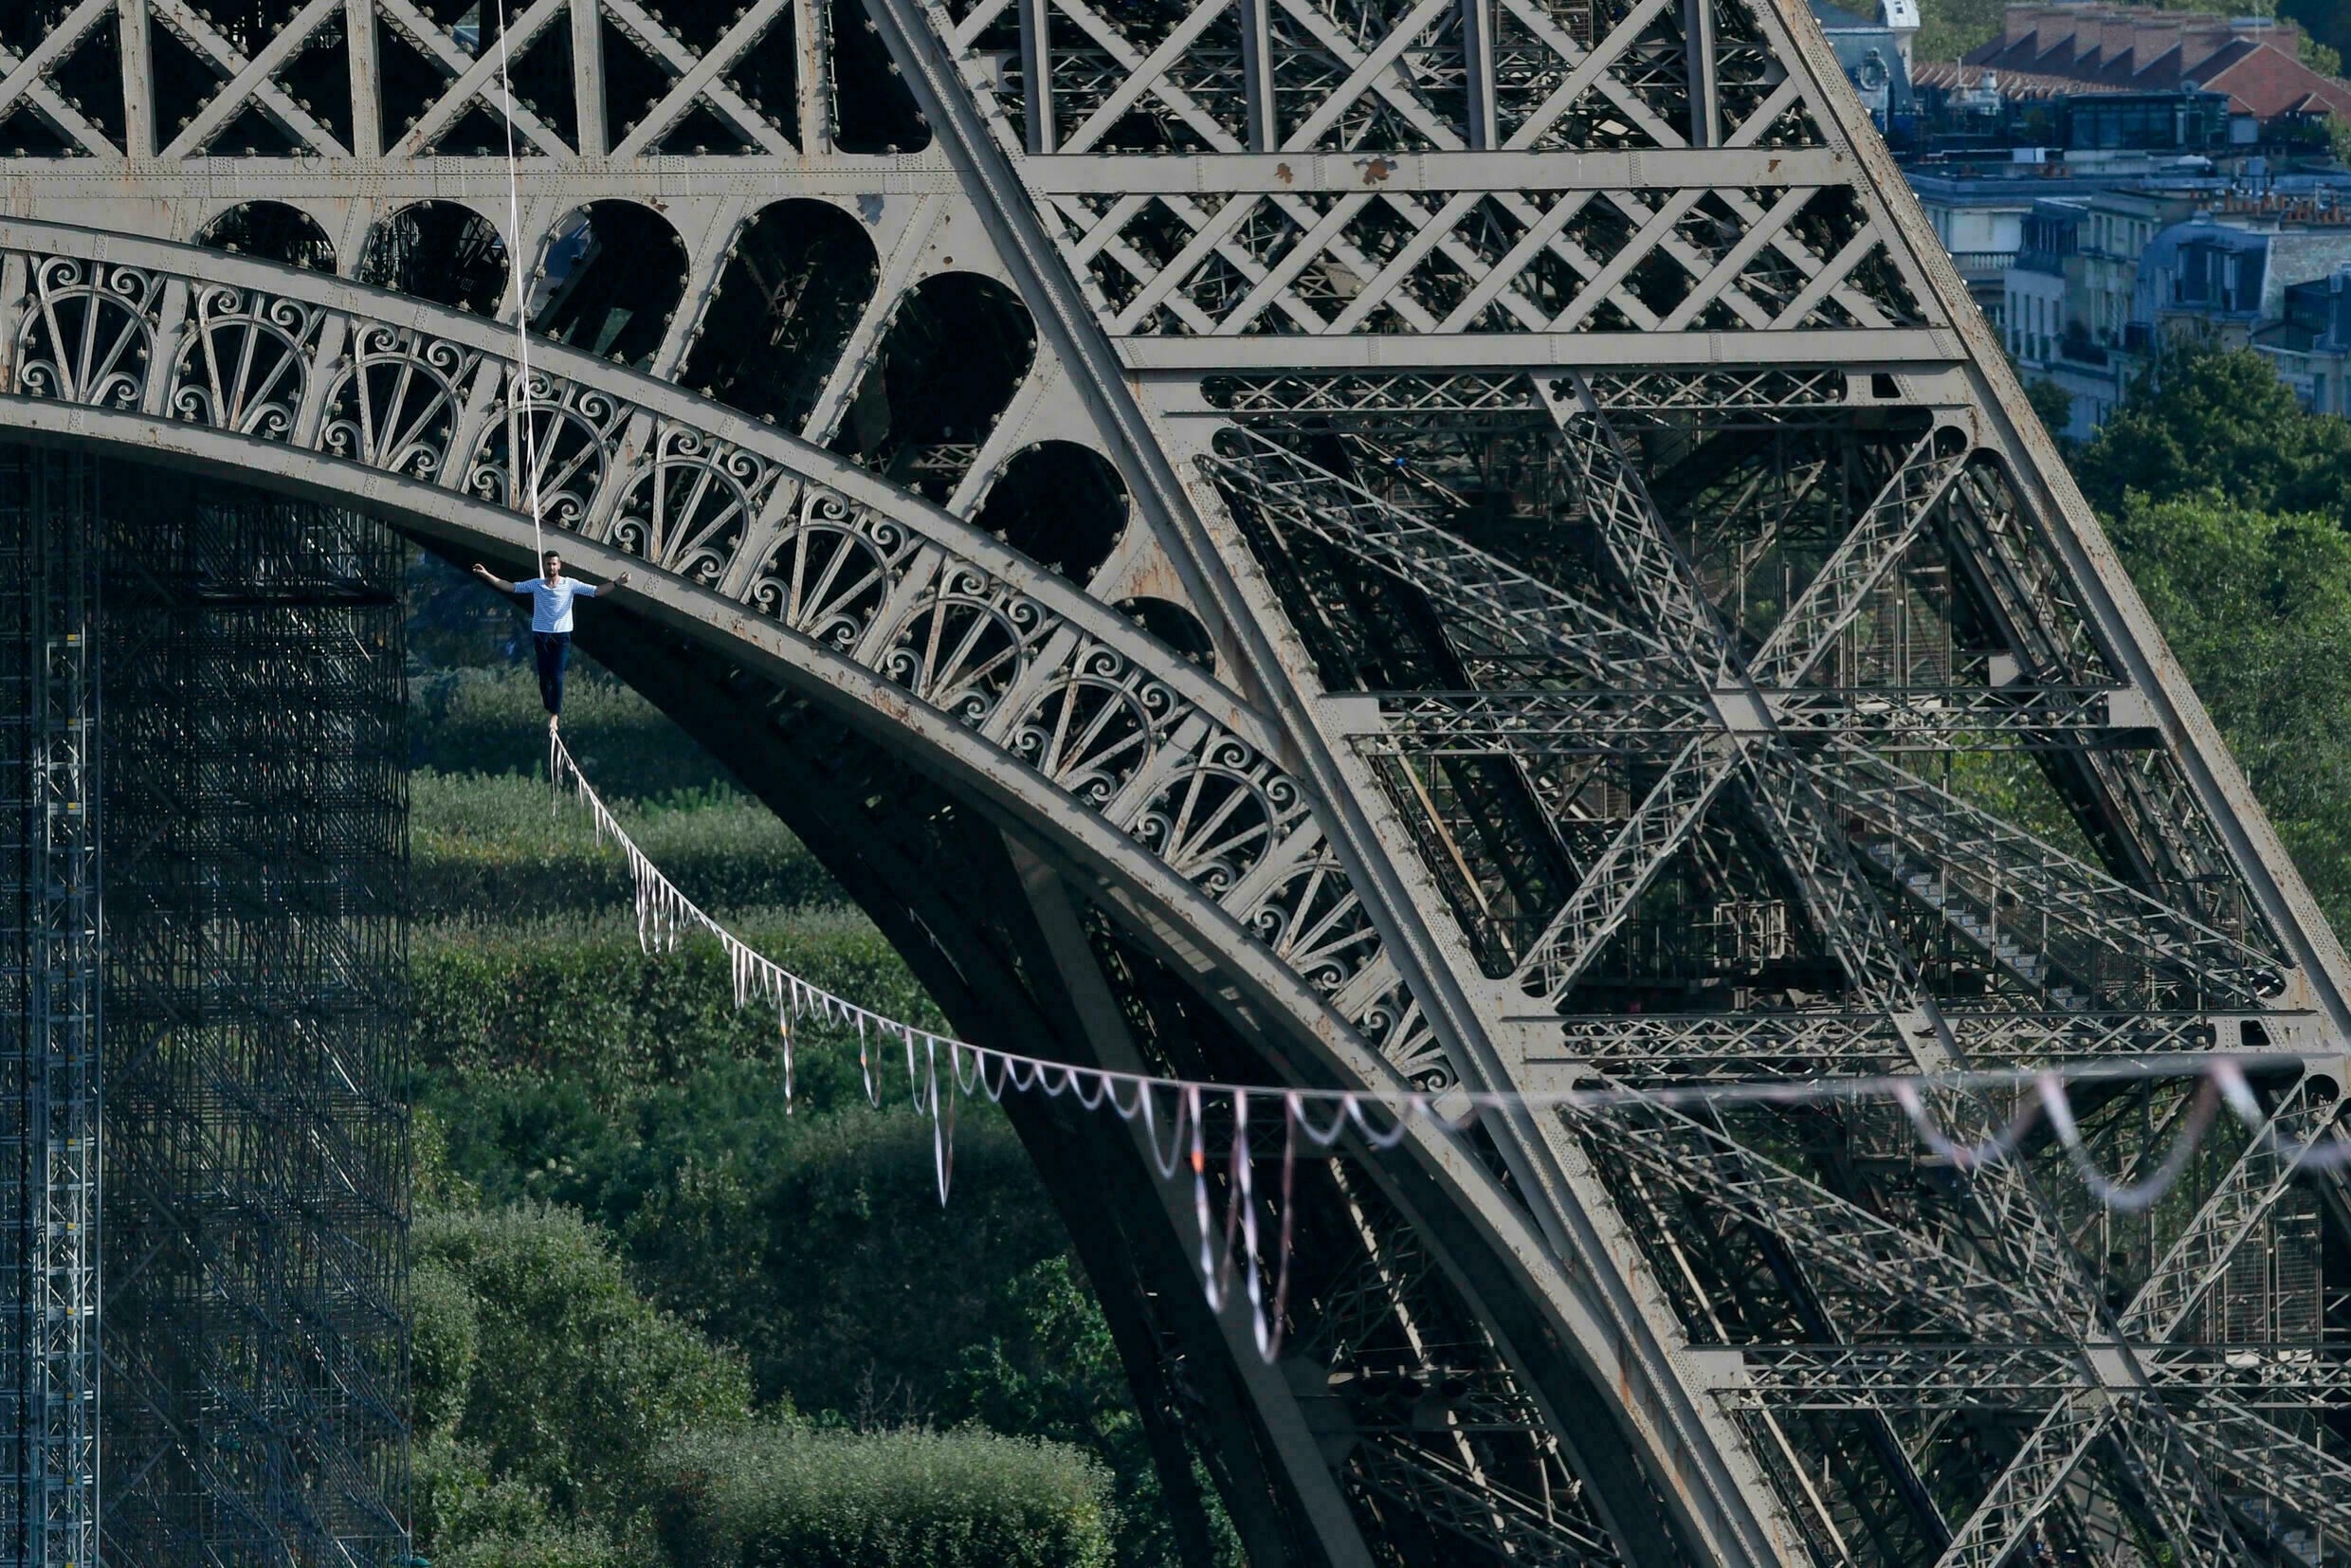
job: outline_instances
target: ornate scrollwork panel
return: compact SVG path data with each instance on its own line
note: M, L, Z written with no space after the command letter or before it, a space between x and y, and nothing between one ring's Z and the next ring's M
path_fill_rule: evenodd
M604 486L632 407L599 388L532 370L525 399L512 396L512 368L506 367L507 383L472 455L465 483L472 494L509 510L528 512L535 497L541 520L551 526L590 533L592 502Z
M780 470L754 453L681 424L665 422L658 428L649 452L638 464L633 480L607 534L607 542L706 587L723 577L770 488L778 481Z
M208 283L191 290L189 325L180 344L165 406L172 417L265 440L288 440L306 392L326 312L322 307L227 284Z
M1098 646L1085 648L1032 706L1010 737L1010 750L1097 810L1108 805L1170 740L1169 722L1179 711L1179 701L1172 690L1114 649ZM1168 858L1135 823L1124 830Z
M921 537L893 520L854 508L835 493L811 488L802 496L793 523L775 545L746 594L755 609L824 647L845 652L856 646L920 550Z
M437 480L446 468L464 403L464 392L483 356L458 344L384 323L356 323L342 373L328 393L320 447L328 454L381 470L425 480Z
M950 560L941 565L892 635L878 663L879 672L968 726L981 726L1011 689L1055 622L1045 607L970 562Z
M1203 750L1195 765L1156 796L1131 830L1191 880L1221 899L1253 870L1306 816L1305 805L1296 783L1236 738L1224 737Z
M28 259L27 292L17 334L14 369L19 390L29 395L101 408L131 409L139 406L148 375L165 278L140 269L69 257L39 256Z
M1376 997L1371 1006L1349 1020L1399 1073L1425 1089L1447 1088L1459 1081L1417 999L1400 979Z
M1320 845L1251 901L1247 910L1238 912L1256 936L1321 991L1334 994L1381 956L1381 941L1349 879L1327 846Z

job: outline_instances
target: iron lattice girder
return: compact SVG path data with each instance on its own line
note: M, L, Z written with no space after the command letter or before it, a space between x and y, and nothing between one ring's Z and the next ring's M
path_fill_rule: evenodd
M1335 1439L1346 1443L1351 1476L1364 1488L1456 1536L1505 1558L1531 1552L1547 1560L1599 1564L1621 1563L1617 1551L1567 1505L1581 1490L1564 1475L1541 1474L1538 1489L1491 1474L1476 1445L1480 1435L1502 1434L1526 1441L1545 1471L1560 1463L1562 1445L1544 1426L1525 1389L1501 1366L1491 1340L1435 1338L1425 1308L1440 1273L1438 1260L1410 1236L1384 1235L1341 1167L1333 1166L1334 1182L1362 1249L1352 1269L1326 1292L1324 1312L1288 1350L1285 1369L1295 1381L1343 1377L1355 1399ZM1400 1385L1382 1400L1378 1383Z
M1570 173L1579 160L1555 157L1550 177L1498 181L1434 208L1389 187L1391 159L1358 156L1335 217L1322 217L1288 184L1263 202L1303 236L1273 267L1231 242L1253 202L1209 209L1188 201L1164 203L1194 234L1164 265L1106 242L1097 230L1129 223L1160 180L1139 171L1139 190L1093 185L1093 192L1118 196L1104 217L1070 203L1052 208L1067 227L1064 251L1081 278L1096 255L1112 255L1141 289L1138 299L1105 317L1114 335L1171 299L1191 330L1234 332L1269 306L1297 331L1352 333L1384 308L1422 333L1455 331L1477 312L1498 307L1520 331L1571 332L1603 301L1643 330L1673 330L1713 304L1748 330L1798 324L1829 299L1866 326L1887 320L1881 302L1850 282L1877 241L1861 235L1826 256L1794 238L1788 225L1813 192L1800 186L1800 147L1755 145L1804 94L1789 75L1727 136L1702 130L1704 155L1725 158L1707 193L1747 228L1722 256L1696 247L1681 230L1699 191L1684 191L1655 205L1639 190L1607 184L1605 164ZM1059 0L1049 9L1106 53L1123 82L1065 137L1058 129L1049 60L1036 47L1025 57L1023 176L1040 201L1050 204L1056 154L1082 150L1146 98L1201 143L1209 159L1247 153L1309 155L1339 116L1372 102L1430 152L1470 159L1498 139L1493 126L1455 128L1390 73L1411 38L1450 14L1440 0L1425 0L1367 52L1320 9L1285 2L1263 10L1227 0L1198 7L1149 54L1079 0ZM1314 110L1274 130L1272 113L1254 97L1245 125L1208 109L1172 69L1206 27L1230 9L1249 30L1274 10L1306 46L1345 65ZM1501 151L1536 146L1586 92L1604 100L1668 157L1691 142L1664 119L1613 70L1668 4L1644 0L1590 47L1567 35L1543 8L1505 0L1499 12L1564 66L1561 78L1501 141ZM1345 222L1373 202L1392 209L1421 236L1383 266L1344 239ZM1659 317L1626 284L1631 269L1650 254L1683 268L1694 286L1677 307ZM1230 267L1250 283L1230 315L1210 315L1176 291L1204 262ZM971 46L1008 9L1008 0L975 6L947 34L965 48L965 83L991 100L996 84ZM1468 296L1441 316L1404 286L1420 264L1434 259L1474 281ZM1630 245L1596 256L1567 231L1567 223L1595 199L1635 229ZM1523 231L1513 246L1482 253L1453 230L1477 201L1491 202ZM1325 319L1295 285L1320 254L1354 279L1343 306ZM1539 305L1520 275L1537 260L1573 275L1583 286L1576 298ZM1747 270L1763 255L1805 281L1792 297L1759 297ZM1560 178L1596 180L1545 210L1527 196ZM1741 154L1761 151L1755 181L1737 178ZM1471 97L1492 103L1473 62Z
M1522 1067L1524 1086L1547 1091L1573 1087L1597 1070L1620 1082L1640 1084L1787 1073L1819 1077L1896 1071L1909 1051L1899 1029L1880 1013L1806 1012L1583 1014L1519 1014L1510 1021L1528 1037ZM2247 1015L2099 1011L1979 1012L1946 1011L1942 1017L1961 1056L1986 1067L2132 1058L2160 1071L2163 1058L2211 1050L2226 1027L2232 1044L2240 1037ZM2267 1012L2259 1016L2276 1024L2281 1015Z
M1208 472L1246 490L1252 509L1275 526L1305 533L1418 587L1449 613L1451 634L1476 647L1554 659L1604 684L1621 681L1629 671L1649 669L1667 685L1673 670L1665 642L1497 556L1472 546L1433 517L1405 508L1327 470L1271 440L1249 433L1245 457L1203 457Z
M1554 1000L1566 994L1598 948L1736 773L1753 774L1745 794L1811 905L1811 915L1862 995L1886 1007L1902 1057L1935 1064L1954 1043L1923 994L1826 811L1818 776L1787 753L1767 720L1689 738L1522 966ZM1766 715L1765 699L1679 558L1600 422L1573 447L1585 465L1586 509L1615 565L1615 577L1681 664L1681 685L1740 693L1750 715ZM1928 515L1959 473L1948 447L1928 436L1898 468L1862 526L1834 553L1777 646L1765 648L1765 666L1800 678L1818 655L1805 632L1832 636L1928 523ZM1296 495L1278 503L1284 519L1450 601L1472 596L1488 558L1455 537L1349 484L1318 484L1292 455L1252 467L1286 471ZM2157 1407L2115 1425L2123 1468L2162 1508L2177 1538L2225 1547L2233 1536L2214 1489ZM2071 1334L2095 1329L2098 1309L2082 1299L2071 1251L2006 1173L1995 1171L1974 1188L1990 1219L1987 1234L2017 1247L2017 1278L2072 1287L2077 1302L2056 1320ZM1867 1290L1867 1267L1833 1268L1838 1231L1863 1216L1784 1170L1772 1200L1741 1206L1751 1220L1791 1236L1797 1251ZM1589 653L1587 603L1518 574L1519 625L1553 629L1527 641L1550 653ZM1710 1184L1709 1200L1743 1200L1757 1162L1734 1155L1680 1163L1613 1128L1607 1138L1619 1152L1660 1157L1660 1170ZM1410 570L1389 545L1397 533L1416 538ZM1962 1136L1987 1134L1988 1119L1975 1113ZM1543 962L1575 932L1567 961Z
M1401 721L1354 721L1365 750L1432 755L1500 755L1528 757L1620 753L1672 756L1664 775L1525 962L1530 971L1571 927L1586 959L1614 931L1653 875L1692 831L1754 738L1824 736L1841 748L1810 773L1827 798L1920 850L1935 875L1960 858L1981 861L1997 880L2037 888L2036 913L2045 917L2082 898L2060 885L2106 889L2081 932L2130 957L2153 946L2168 956L2183 940L2224 960L2218 972L2199 970L2206 994L2226 995L2275 976L2269 958L2184 911L2176 911L1948 796L1939 795L1935 813L1877 810L1887 793L1864 781L1881 752L1915 745L1929 723L1946 747L1977 751L2006 741L2084 751L2084 711L2122 702L2125 720L2146 720L2145 704L2131 688L1993 688L1920 695L1905 688L1841 692L1796 685L1891 565L1918 539L1958 467L1948 456L1932 462L1933 436L1915 448L1746 665L1791 684L1763 686L1759 712L1750 688L1397 695L1378 703ZM1284 505L1279 516L1390 570L1424 569L1449 552L1441 531L1362 491L1340 518L1306 504ZM1552 611L1567 628L1520 646L1572 652L1590 673L1593 632L1621 638L1622 627L1574 595L1521 581L1531 616ZM1924 898L1970 940L1986 939L1993 921L1965 914L1939 881ZM1548 973L1554 995L1574 982L1581 964L1573 957ZM2047 983L2047 957L2034 955L2021 967L2028 983ZM1962 483L1969 508L1992 510L1979 487ZM1912 888L1921 875L1904 863L1888 864ZM1416 535L1419 547L1408 556L1391 542ZM1483 559L1453 539L1451 558ZM1446 578L1443 592L1456 597L1468 581ZM1926 788L1896 772L1893 790ZM2146 737L2144 722L2129 726L2134 740Z
M1680 657L1682 679L1739 699L1746 722L1725 742L1689 744L1676 757L1576 891L1520 962L1520 977L1556 1002L1563 997L1740 768L1755 770L1757 811L1821 931L1864 994L1909 1011L1902 996L1913 986L1906 962L1887 950L1875 902L1861 885L1851 857L1779 737L1762 720L1765 699L1756 669L1785 671L1794 683L1811 668L1868 591L1916 538L1959 468L1935 431L1913 447L1864 516L1751 660L1743 657L1654 510L1603 416L1591 411L1571 418L1572 452L1584 472L1586 506L1619 583L1642 604Z
M2297 1152L2335 1124L2347 1100L2329 1080L2323 1099L2319 1073L2305 1071L2273 1107L2269 1134L2253 1139L2166 1252L2115 1322L2119 1339L2166 1343L2177 1334L2227 1270L2230 1260L2296 1178ZM2070 1401L2042 1420L1957 1533L1941 1559L1944 1564L1998 1564L2053 1501L2102 1431L2101 1413L2092 1405ZM2287 1441L2264 1444L2279 1462L2269 1473L2290 1482L2316 1473L2320 1486L2342 1464L2305 1439ZM2296 1488L2288 1505L2307 1506L2307 1488ZM2229 1418L2268 1426L2239 1410ZM2225 1408L2227 1395L2214 1395Z
M1633 688L1630 689L1379 693L1373 699L1334 699L1351 708L1337 720L1365 752L1418 756L1515 756L1537 759L1587 755L1668 756L1692 737L1724 735L1760 721L1737 702L1743 693ZM1763 693L1769 720L1785 734L1866 742L1871 751L1935 753L1999 749L2066 749L2155 744L2142 704L2131 688L2109 686L1964 686L1843 687L1803 686Z
M2079 1348L2064 1344L2008 1345L1972 1343L1774 1346L1692 1351L1715 1383L1716 1396L1734 1407L1840 1410L1897 1405L1906 1409L2006 1412L2055 1407L2081 1391ZM2141 1364L2146 1386L2183 1410L2215 1397L2225 1410L2306 1410L2351 1407L2351 1352L2341 1346L2305 1349L2170 1344L2150 1340L2111 1347L2089 1345L2094 1365L2125 1352ZM2135 1380L2117 1378L2117 1387L2137 1388Z
M1858 992L1896 1020L1907 1057L1926 1065L1949 1060L1946 1032L1853 865L1840 830L1828 823L1815 781L1764 721L1688 739L1520 967L1554 1001L1562 996L1736 773L1753 770L1748 798ZM1759 665L1790 682L1801 680L1874 586L1918 538L1959 473L1964 447L1931 434L1913 448L1753 660L1742 659L1664 529L1600 417L1561 410L1583 475L1586 507L1619 587L1640 608L1686 685L1742 696L1750 714L1768 712L1752 671ZM1354 487L1321 486L1349 495L1337 524L1304 494L1281 507L1285 520L1398 574L1406 557L1417 585L1451 602L1476 598L1478 579L1513 582L1532 647L1587 657L1593 612L1571 595L1518 574L1506 577L1455 536ZM1840 1232L1871 1217L1783 1170L1769 1178L1770 1199L1741 1189L1764 1164L1733 1149L1704 1160L1657 1159L1659 1172L1712 1184L1711 1198L1733 1194L1751 1221L1794 1237L1799 1254L1833 1265ZM1989 1223L1985 1233L2013 1249L2017 1277L2073 1300L2053 1321L2062 1332L2091 1332L2102 1316L2078 1276L2079 1266L2031 1194L2003 1167L1969 1184ZM2117 1424L2125 1469L2145 1478L2183 1539L2226 1544L2233 1539L2212 1484L2160 1413L2149 1409L2145 1426ZM1610 1139L1618 1153L1653 1154L1639 1136L1613 1128ZM1872 1263L1866 1251L1843 1274L1866 1291ZM1303 465L1286 453L1251 466L1287 471L1293 480ZM1979 1109L1960 1123L1968 1140L1991 1131ZM1398 537L1415 543L1409 558L1394 548Z
M2091 1366L2109 1378L2105 1397L2083 1388L2080 1348L2058 1345L1993 1345L1780 1347L1699 1353L1717 1379L1725 1407L1761 1411L2044 1412L2032 1445L2011 1464L2012 1484L2032 1481L2032 1504L2004 1510L1997 1491L1977 1512L2007 1526L2008 1539L2016 1539L2060 1497L2074 1468L2109 1429L2158 1401L2199 1461L2233 1477L2233 1486L2263 1493L2314 1522L2325 1520L2351 1470L2303 1433L2282 1430L2276 1421L2351 1409L2351 1363L2340 1346L2322 1349L2237 1348L2145 1342L2088 1347ZM1948 1561L1998 1561L1994 1537L1978 1547L1963 1533L1945 1555Z
M642 156L692 110L705 109L767 155L790 155L795 147L765 113L752 108L730 80L732 70L792 9L790 0L755 0L707 48L694 52L634 0L601 0L600 16L620 37L657 60L674 81L619 144L577 148L526 102L504 103L500 88L498 49L470 46L410 0L379 0L364 12L417 52L441 80L419 114L387 145L374 119L379 86L368 71L358 131L349 143L278 80L285 67L307 49L334 46L352 14L344 0L308 0L249 50L189 0L142 0L141 11L187 48L218 83L200 110L163 139L148 115L131 114L127 147L59 92L47 72L97 29L114 32L119 9L114 0L82 0L24 55L0 54L0 120L25 107L64 136L78 155L106 161L137 159L166 165L204 156L220 135L245 114L257 114L303 155L341 161L417 160L470 113L511 122L524 155L567 160L591 155ZM519 61L554 29L577 27L567 0L527 0L507 18L506 56ZM146 100L151 82L135 75L133 92Z
M1784 1241L1812 1276L1814 1290L1830 1301L1833 1326L1846 1337L1865 1339L1906 1332L1922 1322L1963 1337L2028 1340L2069 1333L2072 1321L2035 1289L2012 1278L2006 1268L1944 1245L1939 1238L1883 1217L1811 1176L1750 1149L1732 1134L1695 1115L1663 1107L1648 1113L1573 1109L1560 1112L1562 1121L1606 1151Z
M1891 759L1891 747L1865 747L1850 733L1832 738L1809 769L1811 781L1858 840L1863 855L1885 870L1900 894L1932 911L1961 944L2072 1010L2130 1000L2140 1009L2180 1002L2254 1007L2280 985L2274 956L2204 923L2196 912L2177 908L1915 776ZM1732 733L1718 717L1687 741L1609 853L1628 851L1637 835L1653 839L1633 859L1634 870L1654 872L1686 842L1735 764L1722 763L1719 777L1704 775L1709 743L1719 757ZM1591 935L1592 946L1630 914L1641 883L1620 895L1615 920ZM2002 915L2002 903L2028 895L2031 911L2021 921ZM2086 957L2111 972L2110 978L2071 970L2070 961ZM1364 749L1385 750L1394 743L1391 730ZM1614 890L1589 877L1582 891L1596 894ZM1396 745L1405 756L1447 755ZM1632 705L1673 708L1674 700L1646 704L1636 698Z
M2104 950L2119 963L2166 970L2198 1003L2252 1007L2278 987L2273 956L2205 924L2196 912L2173 907L2037 837L1916 776L1889 758L1839 740L1810 769L1815 783L1847 819L1870 835L1869 850L1909 894L1947 917L1965 938L2035 986L2047 983L2049 959L2033 955L2029 970L2017 940L2047 948L2053 937ZM2000 907L2003 897L2029 900L2025 929L2003 944ZM2072 997L2086 1006L2100 988L2086 981Z
M1710 191L1726 186L1791 186L1816 189L1851 177L1850 155L1832 148L1804 149L1685 149L1572 153L1512 151L1392 154L1220 154L1182 159L1133 155L1051 155L1023 160L1024 181L1043 195L1367 194L1509 191Z
M1535 368L1495 372L1391 371L1341 375L1272 374L1216 375L1205 389L1212 406L1250 426L1265 428L1293 428L1304 417L1338 425L1376 426L1391 415L1547 413L1548 402L1536 389L1540 378L1558 374L1552 368ZM1597 407L1631 417L1660 423L1703 414L1725 421L1742 419L1773 424L1845 424L1852 372L1818 366L1795 372L1738 366L1704 372L1589 374L1586 389Z
M1753 797L1818 929L1835 951L1858 997L1900 1021L1918 1020L1907 1032L1913 1061L1929 1069L1955 1060L1941 1015L1852 863L1850 848L1781 740L1764 731L1750 760L1764 775ZM1592 414L1593 433L1576 447L1588 472L1586 494L1622 586L1651 600L1655 625L1675 629L1693 674L1709 689L1739 682L1755 701L1760 696L1751 672L1655 512L1604 420ZM1819 608L1791 613L1797 629L1765 665L1801 677L1818 655L1803 632L1841 625L1860 594L1899 557L1959 471L1932 433L1912 451L1805 593ZM1987 1224L1981 1239L2007 1253L2005 1261L2059 1331L2080 1342L2108 1319L2070 1246L2057 1231L2045 1203L2012 1162L1976 1174L1967 1190ZM2155 1409L2142 1431L2120 1421L2111 1429L2127 1467L2156 1479L2152 1496L2160 1505L2188 1504L2172 1522L2178 1537L2230 1545L2234 1538L2212 1482ZM1962 1143L1977 1143L1996 1131L1988 1107L1959 1095L1939 1107ZM1557 968L1545 968L1540 944L1520 973L1541 977L1554 999L1565 994ZM1687 830L1668 827L1664 838L1686 838Z

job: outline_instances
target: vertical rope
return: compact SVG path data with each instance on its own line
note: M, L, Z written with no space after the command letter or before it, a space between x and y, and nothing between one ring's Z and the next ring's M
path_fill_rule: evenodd
M509 213L509 272L513 296L517 363L514 398L510 401L509 419L519 417L525 466L524 496L533 525L535 574L543 572L544 547L539 488L539 467L532 412L521 246L519 194L519 167L514 130L514 96L511 79L505 0L497 1L499 75L505 142L505 163ZM518 442L510 432L508 460L515 461Z

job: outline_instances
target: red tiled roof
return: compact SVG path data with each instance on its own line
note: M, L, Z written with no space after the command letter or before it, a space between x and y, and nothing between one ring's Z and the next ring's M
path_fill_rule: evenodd
M2304 110L2304 105L2315 100L2328 112L2351 118L2351 85L2321 75L2279 50L2264 46L2249 48L2215 70L2208 70L2202 77L2202 85L2209 90L2229 93L2233 106L2265 120Z
M2296 58L2301 32L2293 24L2235 21L2215 15L2082 4L2016 4L2009 7L2002 36L1969 52L1960 65L1996 71L2002 85L2038 98L2058 90L2171 90L2191 82L2230 95L2233 108L2267 121L2281 115L2326 111L2351 118L2351 85L2320 74ZM1913 81L1932 84L1931 64L1913 66ZM2048 82L2068 82L2065 89L2043 87Z

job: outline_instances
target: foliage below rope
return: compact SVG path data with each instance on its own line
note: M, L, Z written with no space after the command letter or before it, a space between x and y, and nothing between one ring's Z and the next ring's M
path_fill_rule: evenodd
M441 1568L701 1568L704 1564L1058 1563L1150 1568L1174 1562L1139 1425L1099 1308L1016 1137L993 1108L975 1107L960 1129L953 1205L938 1204L927 1121L867 1104L853 1048L805 1044L787 1113L774 1018L736 1009L724 960L704 941L648 956L638 947L624 869L570 809L551 817L535 690L519 671L459 668L420 677L410 818L417 912L410 969L417 1158L415 1500L420 1553ZM589 671L565 720L575 752L638 792L614 802L642 842L760 949L830 987L917 1021L940 1022L902 962L789 832L637 698Z

